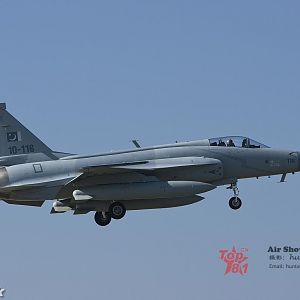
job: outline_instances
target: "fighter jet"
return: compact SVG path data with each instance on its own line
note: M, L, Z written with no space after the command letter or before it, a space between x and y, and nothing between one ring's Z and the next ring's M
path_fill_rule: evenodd
M281 181L285 180L286 174L300 171L299 152L291 150L276 150L246 137L234 136L214 138L149 147L140 147L137 141L133 141L136 147L129 150L89 155L76 155L68 153L53 151L35 136L11 115L6 111L6 106L4 102L0 106L0 137L1 141L0 152L0 198L10 204L34 206L41 207L46 200L53 200L52 214L63 213L73 211L75 215L95 212L94 220L100 226L108 225L112 219L120 219L124 217L127 210L135 210L176 207L195 203L204 199L201 195L220 186L226 186L233 191L233 195L229 201L229 206L236 211L242 205L237 184L239 179L282 174Z

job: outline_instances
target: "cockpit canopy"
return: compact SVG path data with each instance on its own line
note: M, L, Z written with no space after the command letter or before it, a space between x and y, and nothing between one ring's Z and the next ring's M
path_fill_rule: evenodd
M209 142L210 146L216 146L231 147L250 148L269 148L269 147L256 141L246 137L238 136L225 136L227 137L222 137L209 139Z

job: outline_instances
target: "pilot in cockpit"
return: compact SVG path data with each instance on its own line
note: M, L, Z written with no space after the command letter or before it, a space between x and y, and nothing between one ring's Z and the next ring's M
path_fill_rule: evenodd
M235 145L232 139L229 139L227 142L227 147L235 147Z
M243 149L244 148L248 148L248 139L246 138L244 140L243 138L242 144Z
M219 138L218 146L226 146L225 142L224 142L220 139Z

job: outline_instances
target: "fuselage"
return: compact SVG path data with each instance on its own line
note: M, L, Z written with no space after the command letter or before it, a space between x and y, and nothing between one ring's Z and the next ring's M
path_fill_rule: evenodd
M98 225L105 226L109 224L112 219L119 219L123 218L127 210L135 210L173 207L187 205L203 200L202 194L212 190L221 185L229 185L234 195L229 201L229 206L235 210L240 208L242 203L237 185L238 179L283 174L281 181L285 181L285 174L299 171L299 152L287 150L276 150L247 137L239 136L229 136L143 148L134 140L135 149L83 156L76 156L69 153L54 151L44 143L7 111L5 103L0 103L0 124L2 129L0 135L1 144L0 151L0 198L9 204L41 207L46 200L53 200L51 214L73 211L75 215L95 211L95 220Z
M290 173L299 171L299 156L298 152L287 150L277 150L269 148L262 148L258 149L205 145L202 141L138 149L87 156L71 156L56 160L22 164L3 168L0 172L0 193L2 198L20 200L41 200L71 198L73 190L79 187L130 183L152 181L151 177L147 178L130 173L110 174L91 177L72 185L72 181L82 174L82 169L93 166L110 165L140 161L155 161L163 159L194 157L210 158L219 161L216 165L204 167L191 166L174 169L164 169L155 171L155 177L162 181L185 181L209 183L216 186L227 184L238 179Z

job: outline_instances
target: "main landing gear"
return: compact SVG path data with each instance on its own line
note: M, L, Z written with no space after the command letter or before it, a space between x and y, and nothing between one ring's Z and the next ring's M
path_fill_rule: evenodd
M113 202L110 206L108 212L96 212L94 218L96 223L100 226L104 226L108 225L111 221L112 217L114 219L120 219L124 217L126 213L126 209L124 205L122 203L118 202Z
M234 197L230 198L229 203L230 208L235 210L239 209L242 205L242 201L241 200L238 196L239 195L239 191L237 185L237 181L236 181L232 183L230 187L227 188L232 189L234 193Z
M111 217L109 213L105 212L96 212L94 218L95 222L100 226L104 226L108 225L111 221Z
M118 202L115 202L111 204L109 208L109 212L112 218L116 219L120 219L124 217L126 213L126 209L124 205L122 203Z

